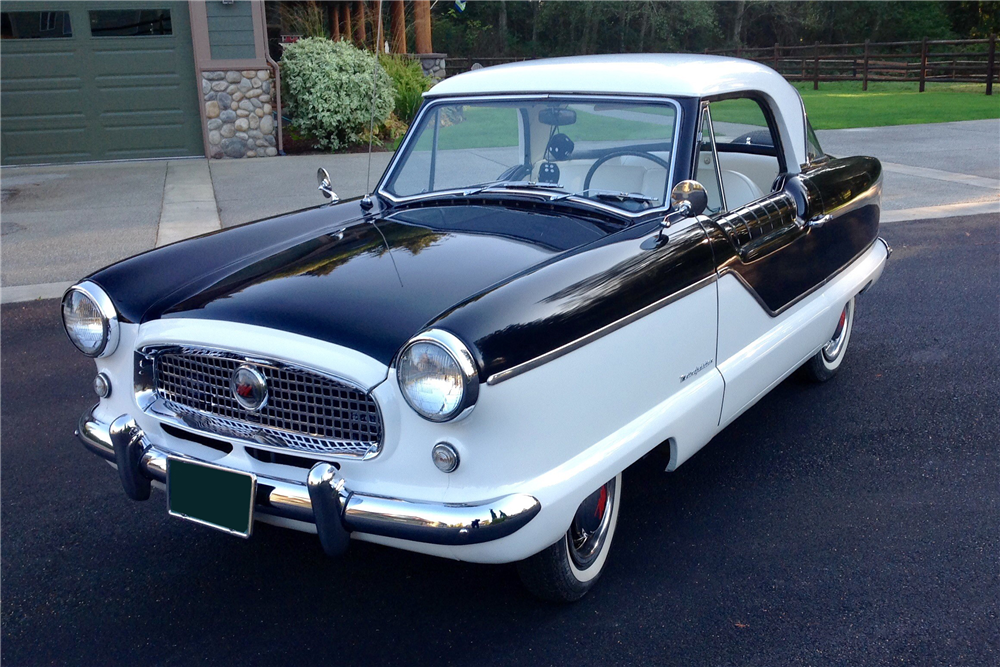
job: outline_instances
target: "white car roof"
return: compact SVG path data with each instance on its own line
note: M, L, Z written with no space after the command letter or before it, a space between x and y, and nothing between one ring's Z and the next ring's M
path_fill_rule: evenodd
M773 69L750 60L697 54L616 54L544 59L488 67L451 77L434 86L425 96L430 97L529 93L567 93L701 97L748 91L758 91L767 99L779 126L789 171L797 173L799 165L806 163L806 144L804 110L798 91Z

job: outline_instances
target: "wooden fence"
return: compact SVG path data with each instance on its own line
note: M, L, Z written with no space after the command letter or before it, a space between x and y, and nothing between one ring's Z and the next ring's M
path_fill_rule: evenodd
M820 82L843 81L860 81L864 91L872 81L910 81L919 83L919 91L923 93L927 82L968 83L986 84L986 95L992 95L993 86L1000 74L996 61L996 34L987 39L961 40L929 40L898 42L870 42L847 44L822 44L770 47L704 51L711 54L732 55L767 64L791 81L812 81L816 90Z
M924 91L927 82L970 83L986 84L986 95L992 95L993 84L1000 81L1000 69L996 60L996 34L987 39L957 40L928 40L897 42L869 42L846 44L822 44L762 47L721 50L705 50L706 54L727 55L750 59L770 66L791 81L812 81L815 90L821 82L844 81L861 81L863 90L867 90L869 81L910 81L918 83L920 92ZM449 76L470 70L474 64L485 66L532 59L531 58L447 58L446 67Z

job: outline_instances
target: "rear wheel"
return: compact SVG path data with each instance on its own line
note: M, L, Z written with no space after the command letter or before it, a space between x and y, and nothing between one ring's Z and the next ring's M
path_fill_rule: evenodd
M554 544L537 554L518 563L518 571L523 583L532 594L544 600L560 602L571 602L580 599L593 587L603 570L618 519L622 478L621 473L605 484L581 503L567 533Z
M806 379L816 382L823 382L833 377L842 363L847 350L853 326L855 310L855 297L847 302L842 312L840 319L832 337L819 351L802 366L800 374Z

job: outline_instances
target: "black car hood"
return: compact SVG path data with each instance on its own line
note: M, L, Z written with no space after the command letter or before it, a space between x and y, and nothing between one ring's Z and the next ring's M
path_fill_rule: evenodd
M400 347L441 313L499 283L550 260L565 251L605 236L603 231L586 221L497 207L463 206L434 207L364 218L355 202L305 211L255 223L152 251L94 274L91 279L105 287L126 319L143 322L161 318L199 318L257 325L298 334L355 349L388 365Z

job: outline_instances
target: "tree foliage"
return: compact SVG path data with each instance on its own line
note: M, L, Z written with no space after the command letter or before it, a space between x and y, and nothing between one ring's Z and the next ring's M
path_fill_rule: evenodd
M435 50L457 57L538 57L595 53L701 51L705 49L822 43L917 40L921 39L980 38L1000 30L1000 2L844 2L840 1L790 2L766 0L740 0L733 2L659 2L651 0L625 0L618 2L547 1L531 0L524 2L486 1L468 2L464 12L458 12L452 2L437 2L433 11Z

